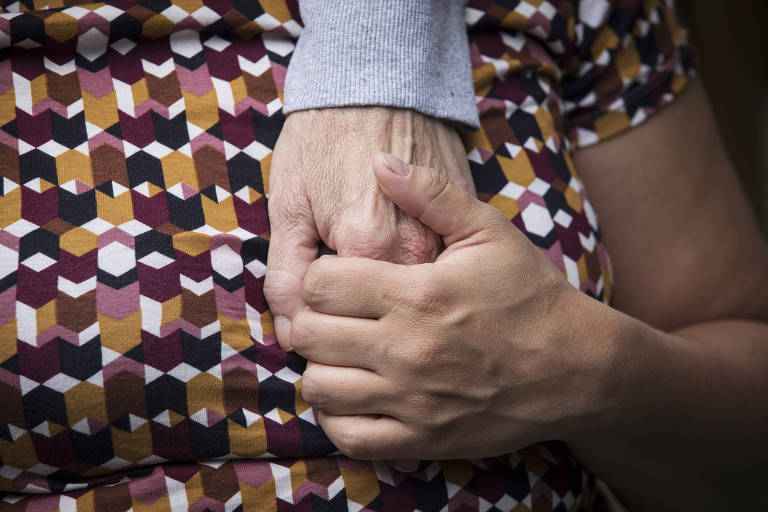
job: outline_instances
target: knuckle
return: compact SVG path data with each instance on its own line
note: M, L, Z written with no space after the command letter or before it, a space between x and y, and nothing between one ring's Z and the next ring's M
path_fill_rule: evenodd
M376 258L385 255L394 244L394 231L382 227L370 219L359 217L351 218L347 216L341 224L339 231L339 251L346 255L367 258Z
M301 311L296 314L291 322L291 346L300 353L310 345L312 336L311 329L310 316L306 311Z
M417 316L440 314L446 308L445 297L444 284L441 278L431 273L427 277L423 278L416 284L408 288L405 292L406 296L404 298L407 305Z
M432 366L432 362L438 357L436 344L426 340L417 341L415 340L410 343L402 345L397 355L397 359L401 367L402 367L410 372L420 374L424 373Z
M325 263L326 258L322 257L310 265L304 277L302 289L303 297L306 303L310 305L315 305L319 303L326 294L328 281L327 277L332 270Z
M296 278L293 274L281 269L267 269L263 286L263 292L267 301L273 308L277 305L278 307L290 297L292 288L293 290Z
M319 382L312 371L308 368L302 377L301 386L301 391L303 399L311 406L317 408L322 408L321 397L322 397L322 393Z
M364 459L368 457L370 453L370 440L361 432L355 429L351 429L347 428L337 433L335 443L341 452L347 456L354 459Z

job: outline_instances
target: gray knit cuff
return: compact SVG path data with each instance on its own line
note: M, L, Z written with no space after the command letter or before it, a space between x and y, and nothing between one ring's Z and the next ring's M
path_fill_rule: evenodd
M285 113L315 108L361 105L380 105L413 109L431 116L454 121L473 128L479 127L464 18L464 0L302 0L300 4L301 14L305 26L289 65L285 85Z

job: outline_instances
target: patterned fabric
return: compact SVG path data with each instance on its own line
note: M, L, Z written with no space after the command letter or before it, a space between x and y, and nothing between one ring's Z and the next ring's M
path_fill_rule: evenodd
M295 4L281 0L134 0L87 3L71 0L2 1L0 17L0 320L0 485L2 510L381 510L579 510L593 507L592 480L561 442L544 443L510 455L485 460L425 462L415 474L401 474L380 463L353 461L339 455L317 425L314 413L301 398L303 360L276 347L271 316L262 293L269 233L266 197L271 152L284 120L281 110L284 75L300 26ZM571 162L571 144L584 145L638 123L681 90L691 69L684 34L668 1L479 1L466 9L482 129L463 137L480 197L503 211L582 291L607 302L611 294L610 268L594 212Z

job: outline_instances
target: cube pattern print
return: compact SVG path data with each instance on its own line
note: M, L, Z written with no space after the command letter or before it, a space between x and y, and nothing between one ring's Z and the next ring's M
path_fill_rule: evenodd
M277 348L271 316L262 292L269 236L267 201L270 157L284 120L282 109L284 75L302 26L295 0L118 0L96 3L79 0L1 0L0 17L0 510L56 511L305 510L435 511L440 510L592 510L600 507L590 476L561 442L546 442L506 456L474 461L424 461L416 473L400 473L381 462L354 461L339 455L317 424L314 412L300 397L304 360ZM558 266L573 286L606 303L611 295L610 265L595 214L571 161L572 151L638 124L681 92L693 70L685 33L671 1L470 0L466 12L481 130L462 135L480 198L498 208Z

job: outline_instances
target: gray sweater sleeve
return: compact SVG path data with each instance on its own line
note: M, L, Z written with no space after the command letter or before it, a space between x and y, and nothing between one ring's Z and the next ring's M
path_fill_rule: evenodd
M456 121L470 127L479 127L464 18L465 0L299 0L304 27L289 65L285 85L285 113L314 108L360 105L380 105L414 109L430 116Z

